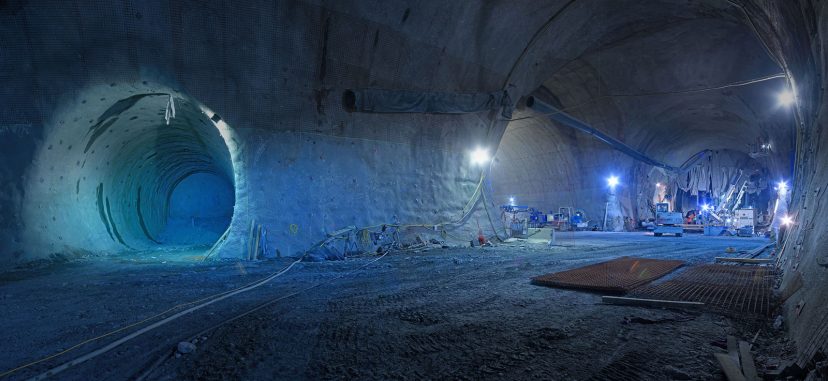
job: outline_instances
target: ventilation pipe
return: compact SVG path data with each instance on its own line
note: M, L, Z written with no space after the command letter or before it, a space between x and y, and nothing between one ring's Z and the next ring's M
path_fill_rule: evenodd
M543 114L554 122L558 122L562 124L588 134L605 143L615 149L637 160L656 167L662 168L668 171L680 173L684 172L691 168L712 151L710 150L704 150L691 156L681 167L674 167L651 158L617 139L610 136L594 128L572 116L553 106L540 100L535 96L529 96L526 101L526 106Z

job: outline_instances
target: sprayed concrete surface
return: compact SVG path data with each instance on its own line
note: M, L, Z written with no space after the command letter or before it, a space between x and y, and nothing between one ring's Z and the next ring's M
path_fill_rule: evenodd
M60 373L60 379L120 378L137 377L154 368L148 379L411 379L434 378L499 379L714 379L722 377L712 354L729 333L748 340L759 330L757 361L761 367L763 343L778 340L767 322L733 321L717 314L602 305L598 294L530 285L530 277L630 255L652 258L677 258L693 263L710 263L728 247L746 251L768 242L764 238L656 237L642 233L576 233L558 234L558 247L548 248L538 238L485 248L436 248L418 252L394 252L372 263L378 257L368 256L339 261L300 264L265 286L210 306L146 334L91 361ZM197 263L201 251L170 250L10 271L0 277L0 311L6 322L0 336L7 353L0 360L3 371L61 351L81 341L146 318L173 306L241 286L284 267L290 259L251 263L235 262ZM215 324L258 305L296 292L300 293L199 336L195 352L178 357L170 356L176 344ZM11 379L25 378L111 342L129 330L82 346L77 350L14 374Z

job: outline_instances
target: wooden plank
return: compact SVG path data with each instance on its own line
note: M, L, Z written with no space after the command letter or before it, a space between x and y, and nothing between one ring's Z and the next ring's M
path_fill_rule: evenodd
M699 302L677 301L654 299L649 299L611 296L602 296L602 303L606 304L640 306L661 307L678 307L691 308L704 306L704 303Z
M750 344L744 341L739 341L739 349L741 364L744 376L749 381L758 381L759 379L758 375L752 355L750 352Z
M761 254L768 248L776 245L776 243L769 243L767 244L759 247L755 249L748 253L748 257L751 258L755 258Z
M251 253L253 249L254 240L255 226L255 220L251 218L250 229L249 227L250 233L248 239L247 252L246 260L251 260Z
M714 354L727 378L730 381L747 381L733 358L729 354L721 353L716 353Z
M729 335L727 337L727 350L729 355L736 361L737 365L739 365L739 348L737 339L733 336Z
M737 367L741 369L741 365L739 351L738 341L733 335L728 335L726 338L728 355L732 358Z
M717 257L714 259L718 262L730 262L741 263L758 264L762 264L769 263L773 261L773 259L765 258L740 258L732 257L734 258L728 257Z

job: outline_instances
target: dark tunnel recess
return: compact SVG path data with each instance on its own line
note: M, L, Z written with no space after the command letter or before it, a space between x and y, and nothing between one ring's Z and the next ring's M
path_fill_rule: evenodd
M232 219L235 201L234 175L230 152L216 125L200 105L185 96L164 92L143 92L127 96L97 98L99 105L85 108L86 98L72 114L84 116L72 118L75 123L62 125L49 138L50 143L41 156L41 182L49 186L48 191L40 187L44 202L37 212L29 213L29 223L37 224L47 235L57 236L63 245L111 251L149 250L164 247L205 246L214 244L228 228ZM67 159L67 155L49 155L52 150L62 150L76 160ZM67 193L72 193L72 200L66 200Z

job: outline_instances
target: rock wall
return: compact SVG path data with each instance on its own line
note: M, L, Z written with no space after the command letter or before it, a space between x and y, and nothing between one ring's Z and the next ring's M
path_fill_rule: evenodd
M794 221L786 233L781 260L784 276L780 294L784 298L786 325L799 350L799 365L804 366L828 352L828 300L825 290L828 285L828 229L824 226L828 220L824 194L828 181L828 152L824 149L828 143L828 106L825 99L825 89L828 84L826 64L828 60L828 8L824 2L803 0L792 2L753 1L745 7L755 20L757 28L788 72L797 97L797 149L794 185L788 210Z

